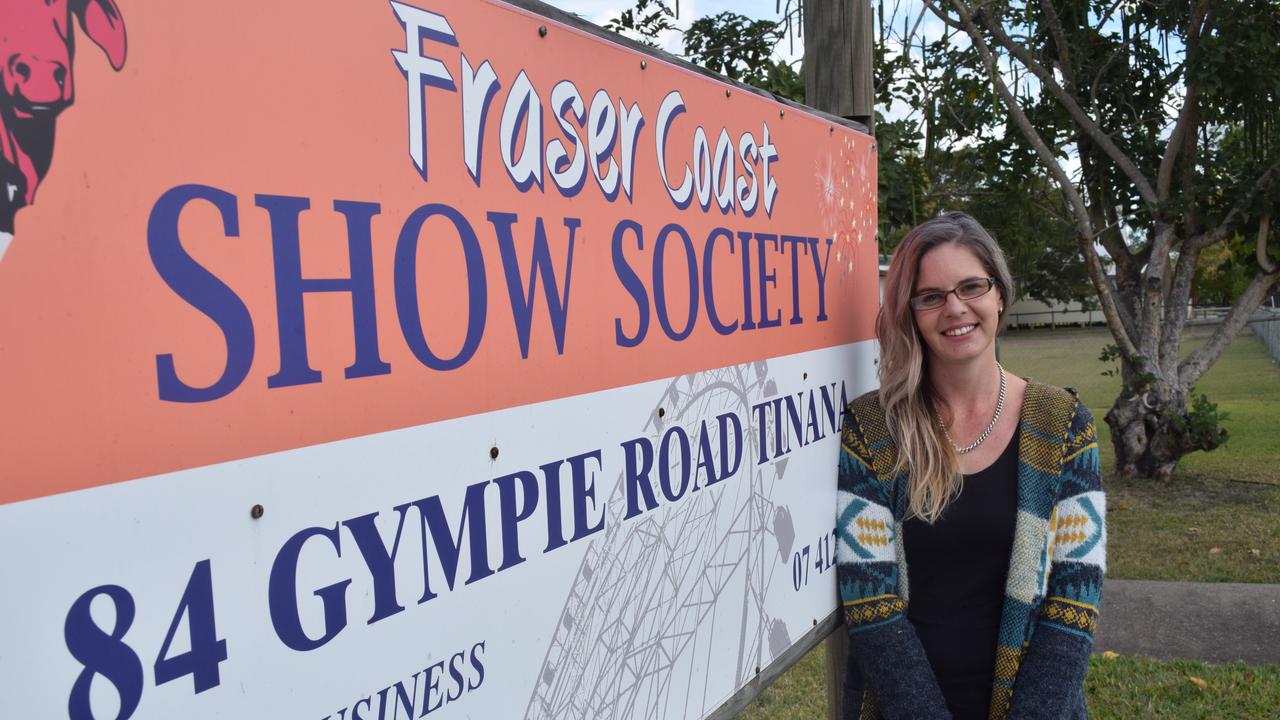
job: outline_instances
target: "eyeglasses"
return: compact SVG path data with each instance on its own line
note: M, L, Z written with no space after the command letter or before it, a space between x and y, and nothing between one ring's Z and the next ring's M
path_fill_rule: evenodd
M912 308L917 311L930 310L943 306L946 302L947 296L953 293L962 301L974 300L988 293L994 287L995 281L993 277L968 279L950 291L930 290L911 297L909 302Z

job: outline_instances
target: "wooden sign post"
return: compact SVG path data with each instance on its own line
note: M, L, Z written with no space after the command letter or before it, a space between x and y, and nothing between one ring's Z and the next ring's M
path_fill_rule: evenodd
M803 66L807 105L826 112L862 123L874 136L874 86L872 70L872 12L869 0L808 0L804 9L805 58ZM826 660L828 720L838 720L841 716L841 693L848 642L843 623L839 623L826 642Z

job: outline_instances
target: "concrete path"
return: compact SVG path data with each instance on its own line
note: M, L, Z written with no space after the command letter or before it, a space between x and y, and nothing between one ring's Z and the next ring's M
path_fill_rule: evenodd
M1094 652L1114 651L1123 655L1141 655L1163 660L1184 658L1215 662L1242 660L1253 664L1280 663L1280 585L1225 583L1202 583L1107 579L1104 584L1098 628L1095 637Z

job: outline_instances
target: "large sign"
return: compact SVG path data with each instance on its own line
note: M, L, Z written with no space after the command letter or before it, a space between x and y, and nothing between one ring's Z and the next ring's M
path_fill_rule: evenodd
M215 7L119 0L0 0L0 574L0 706L5 717L375 720L403 718L704 718L834 608L832 516L840 407L873 383L872 323L876 306L875 155L872 139L842 126L499 1L229 2Z

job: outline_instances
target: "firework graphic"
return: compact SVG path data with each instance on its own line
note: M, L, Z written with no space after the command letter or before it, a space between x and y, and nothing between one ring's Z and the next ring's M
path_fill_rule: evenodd
M815 189L824 236L834 240L835 262L841 282L846 282L853 272L859 253L858 249L865 241L874 244L875 234L876 170L873 162L869 163L863 156L869 153L874 157L875 146L857 142L851 133L839 135L832 134L831 142L839 144L833 151L815 160Z

